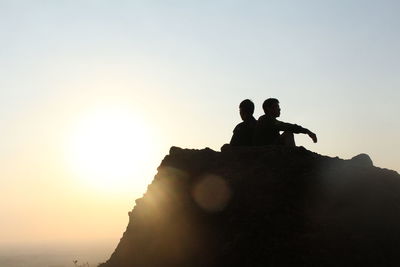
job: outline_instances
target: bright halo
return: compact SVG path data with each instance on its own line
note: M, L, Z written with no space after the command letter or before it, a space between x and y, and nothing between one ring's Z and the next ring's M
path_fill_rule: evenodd
M147 177L142 177L147 174L148 168L154 160L153 150L154 150L152 135L145 123L130 110L104 108L87 114L81 118L71 135L68 145L69 155L69 161L74 173L81 180L88 182L90 187L95 187L107 190L132 190L134 187L139 188L143 188L146 184Z

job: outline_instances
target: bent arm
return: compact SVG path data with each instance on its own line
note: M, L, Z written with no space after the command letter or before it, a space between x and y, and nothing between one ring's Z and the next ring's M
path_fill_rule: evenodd
M301 126L294 124L287 123L279 121L276 121L276 128L280 131L288 131L294 133L300 133L307 134L313 141L315 143L317 142L317 138L316 134L315 134L309 130Z
M287 131L295 133L301 133L308 134L310 131L307 129L302 127L302 126L294 124L278 121L277 120L275 126L277 130L282 131Z

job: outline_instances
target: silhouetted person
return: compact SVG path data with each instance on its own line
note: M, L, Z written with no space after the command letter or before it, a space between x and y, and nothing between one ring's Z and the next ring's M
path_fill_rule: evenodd
M317 137L314 133L309 130L298 125L282 122L276 119L276 118L280 116L280 112L279 101L274 98L270 98L265 100L263 104L263 109L265 114L260 117L257 122L254 135L254 145L276 145L295 146L294 133L300 133L307 134L313 141L315 144L317 141ZM285 131L281 134L280 133L281 131Z
M230 145L235 146L248 146L253 145L253 141L254 131L257 121L253 116L254 110L254 104L251 100L247 99L241 102L239 106L240 115L243 121L236 126L233 131L233 135L230 142Z

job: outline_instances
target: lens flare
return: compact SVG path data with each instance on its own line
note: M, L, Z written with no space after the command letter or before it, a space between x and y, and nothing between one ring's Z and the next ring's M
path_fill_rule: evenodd
M193 193L193 197L195 201L200 207L206 211L211 212L217 212L221 211L225 208L229 201L231 197L232 193L230 188L228 184L222 177L214 175L207 175L202 178L194 187Z

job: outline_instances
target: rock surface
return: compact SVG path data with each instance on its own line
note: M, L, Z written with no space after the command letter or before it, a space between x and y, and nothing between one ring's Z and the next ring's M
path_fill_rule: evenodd
M142 198L137 200L134 208L129 214L130 218L128 226L112 256L100 267L143 267L252 266L400 266L400 176L396 172L357 162L322 156L302 148L265 147L224 148L221 153L209 149L191 150L172 147L169 154L164 158L152 183Z

